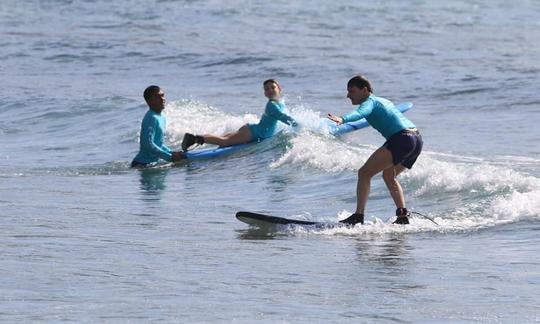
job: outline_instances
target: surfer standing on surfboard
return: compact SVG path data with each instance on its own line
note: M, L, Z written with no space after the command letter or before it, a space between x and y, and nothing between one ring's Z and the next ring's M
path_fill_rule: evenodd
M295 126L297 125L296 121L291 117L284 113L285 105L281 97L282 88L275 79L270 79L263 82L264 94L269 100L258 124L245 124L237 131L220 136L210 134L200 135L194 135L186 132L182 142L182 148L185 153L192 145L208 143L218 145L222 147L258 141L273 136L276 131L278 120L288 125Z
M164 137L166 125L166 118L161 113L165 108L165 97L164 93L159 86L151 85L145 89L143 96L149 108L142 121L140 135L140 148L138 153L132 162L130 167L137 168L146 167L160 159L171 162L176 162L185 158L184 152L174 152L164 144Z
M409 213L406 208L403 190L396 177L406 169L411 169L422 150L423 143L422 138L415 125L400 112L395 107L391 101L373 95L373 90L371 84L365 77L358 75L349 80L347 87L347 96L353 105L360 105L355 110L341 117L329 113L328 118L338 124L354 121L365 118L370 125L382 134L386 138L386 142L370 156L358 172L357 192L357 204L355 213L340 222L350 224L364 223L364 211L370 191L371 178L382 171L384 181L397 207L395 224L409 224Z

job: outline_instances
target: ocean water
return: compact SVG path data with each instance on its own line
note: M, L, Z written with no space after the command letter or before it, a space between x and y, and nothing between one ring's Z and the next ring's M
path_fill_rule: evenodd
M540 322L540 146L540 91L540 2L533 0L487 0L440 2L418 0L361 2L335 1L116 1L5 0L0 3L0 226L0 322L234 322L299 323L306 322L405 323ZM337 139L326 135L316 125L327 112L343 114L354 108L346 97L346 80L360 72L372 80L376 94L398 102L412 101L416 106L406 114L419 127L425 142L424 151L414 168L400 177L410 209L433 217L439 225L417 216L408 227L391 225L395 208L380 176L373 179L366 215L367 224L350 229L315 229L307 227L281 227L270 230L251 228L234 218L239 209L317 221L337 221L355 210L356 171L384 140L374 129L364 129ZM261 81L276 77L282 84L290 112L305 126L297 132L287 130L273 139L230 156L139 171L128 168L137 151L140 122L147 108L141 95L147 85L159 84L167 94L167 144L178 149L185 132L223 133L257 120L266 105Z

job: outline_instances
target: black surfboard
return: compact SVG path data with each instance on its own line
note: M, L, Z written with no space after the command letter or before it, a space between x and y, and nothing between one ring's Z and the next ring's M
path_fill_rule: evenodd
M283 225L324 225L329 223L291 219L281 217L273 216L262 214L243 211L236 212L236 218L241 221L247 224L254 226L260 226ZM340 223L330 223L338 226L338 224L345 225Z
M249 225L261 227L266 227L276 225L296 225L313 226L326 228L347 227L352 227L355 225L337 222L325 222L309 221L285 218L257 213L250 212L244 211L240 211L236 213L236 218L241 221ZM417 214L424 218L429 220L435 224L439 225L434 219L430 217L417 212L412 211L412 214Z

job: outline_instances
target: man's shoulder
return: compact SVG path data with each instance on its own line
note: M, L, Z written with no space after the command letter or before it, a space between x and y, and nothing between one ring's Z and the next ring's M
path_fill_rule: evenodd
M385 108L393 108L394 106L393 102L388 99L382 97L374 96L376 95L371 95L369 98L370 101L375 105L380 105Z
M144 116L143 121L156 121L162 118L161 115L156 114L155 112L149 109Z
M369 107L372 107L377 103L376 98L378 98L370 94L364 101L360 103L357 109L360 110L365 109Z

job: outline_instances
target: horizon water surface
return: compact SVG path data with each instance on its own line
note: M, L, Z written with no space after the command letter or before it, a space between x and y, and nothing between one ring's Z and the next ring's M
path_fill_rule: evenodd
M0 91L0 290L0 321L11 322L286 322L444 322L540 322L540 238L540 132L540 97L537 84L540 72L540 3L532 0L504 1L391 1L368 3L309 1L136 1L7 1L0 2L0 70L4 84ZM343 114L354 108L346 97L346 80L361 72L374 83L375 93L397 103L411 101L415 107L406 114L419 128L426 144L415 168L399 176L410 208L434 218L439 225L414 217L409 226L392 226L394 207L380 176L373 179L365 226L342 228L279 227L271 230L253 229L235 219L235 212L245 210L316 221L339 221L354 210L356 171L384 139L372 129L364 129L337 139L326 134L316 125L329 112ZM141 171L128 168L137 151L140 122L147 109L141 93L149 84L158 84L166 91L167 143L178 150L184 133L223 133L257 120L265 105L261 81L274 77L282 83L289 112L304 126L300 131L288 130L268 141L226 157L168 165Z

